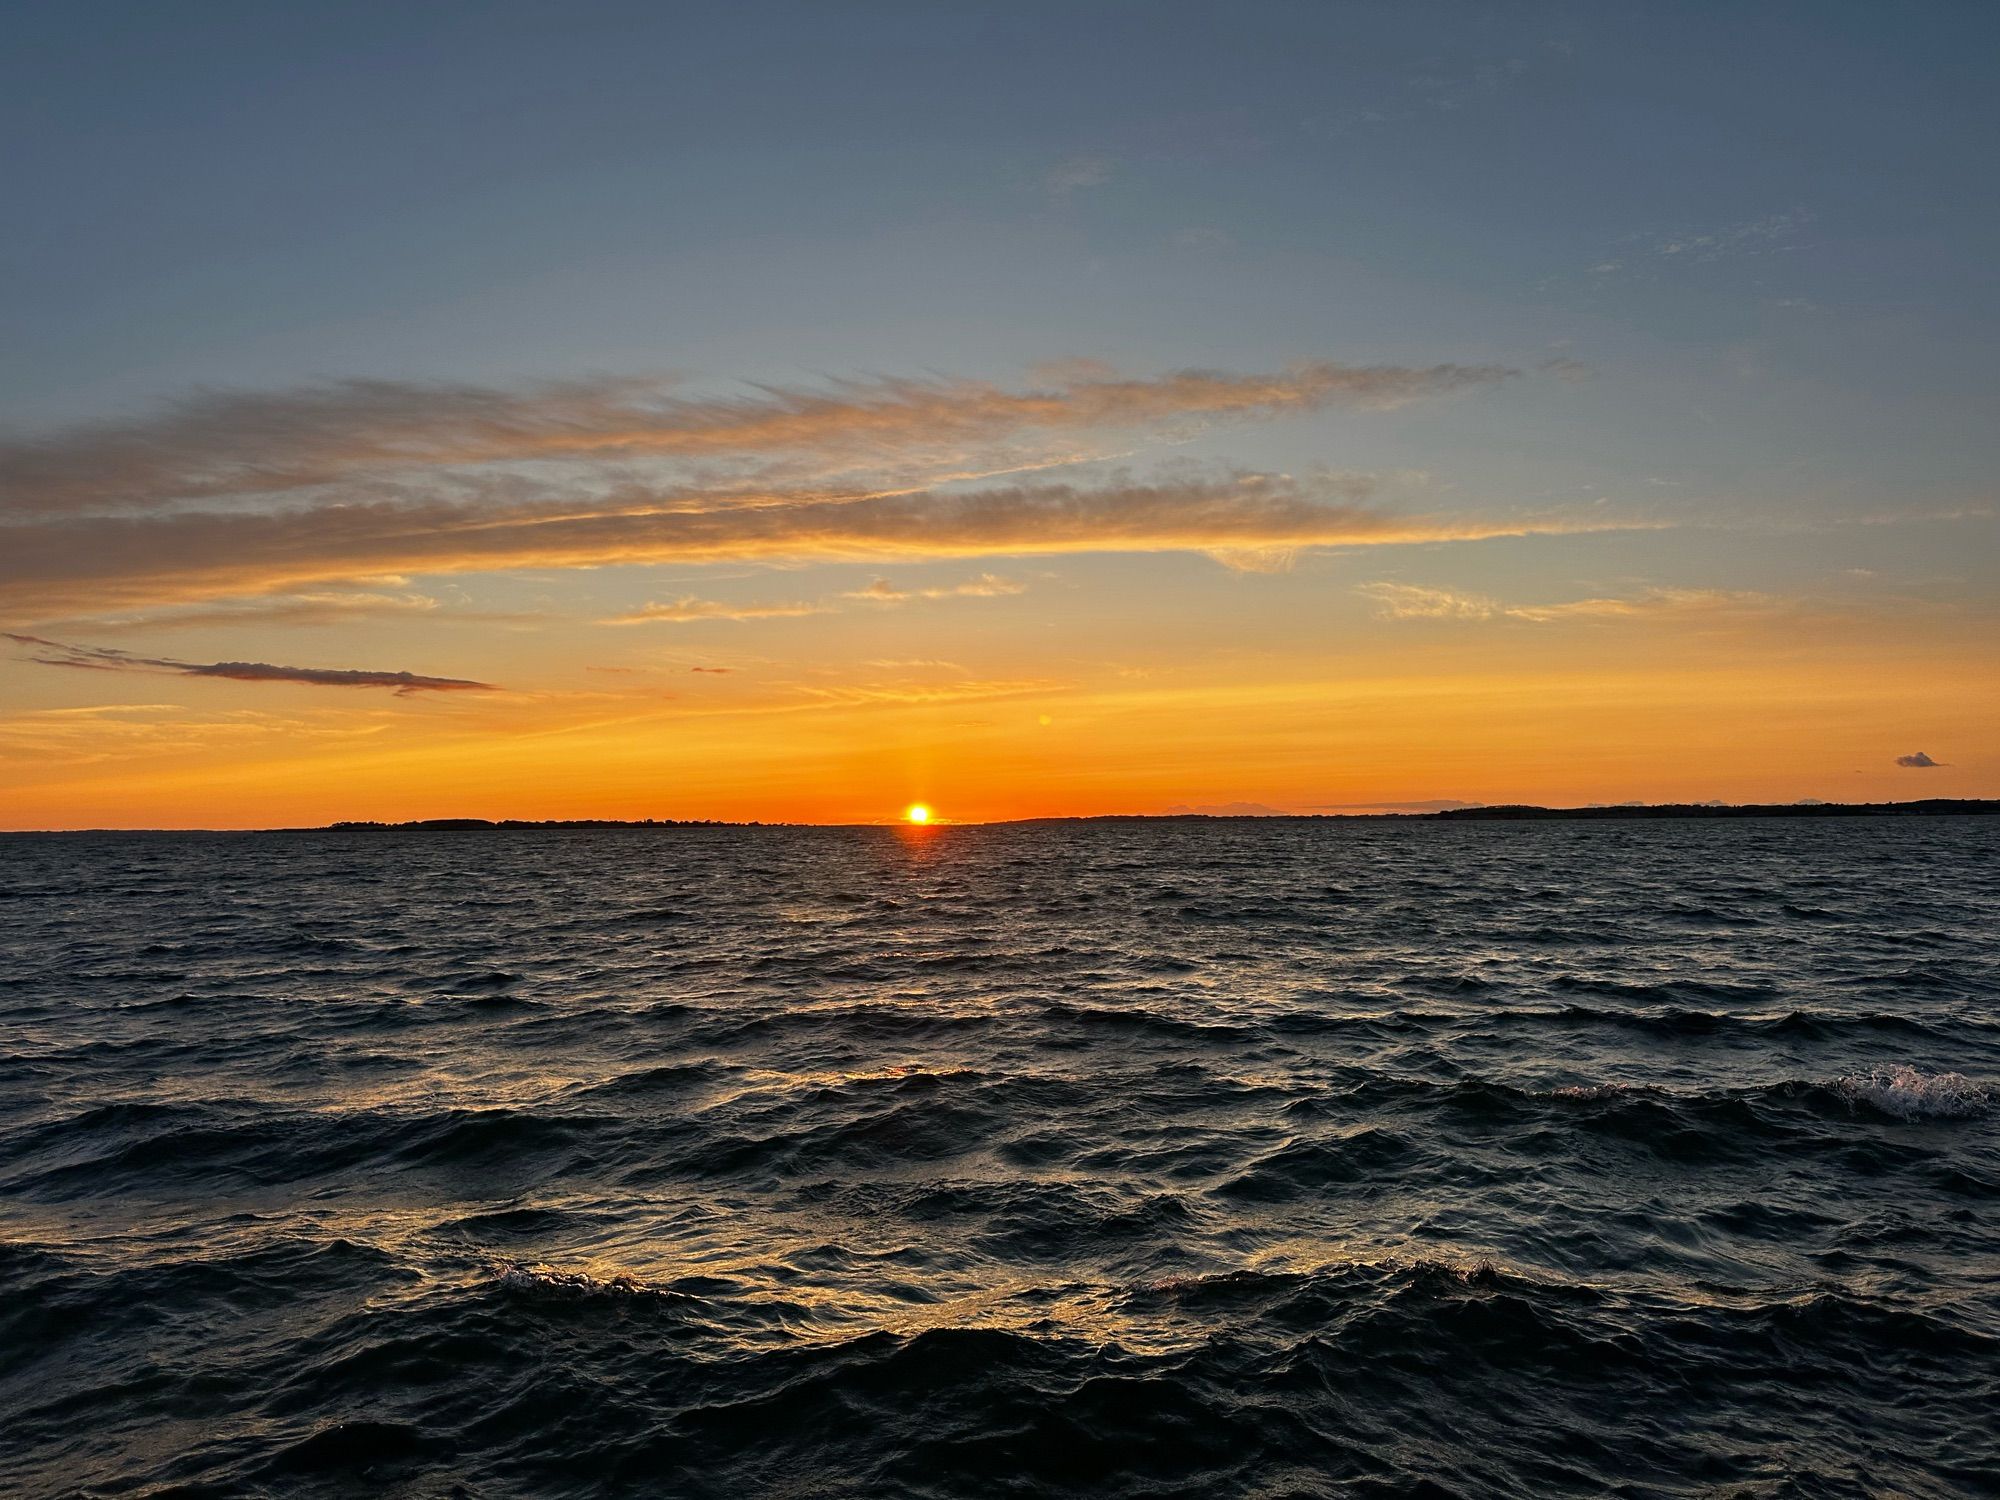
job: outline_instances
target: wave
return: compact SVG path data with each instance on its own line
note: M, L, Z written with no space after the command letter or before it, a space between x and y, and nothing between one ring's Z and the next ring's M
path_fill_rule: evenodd
M556 1172L612 1130L612 1117L508 1108L399 1112L386 1110L284 1111L256 1101L102 1105L15 1135L3 1159L19 1164L0 1187L61 1199L124 1188L172 1192L194 1183L280 1184L358 1172L424 1172L488 1169L499 1179Z
M1927 1074L1908 1066L1892 1066L1842 1078L1832 1085L1841 1096L1902 1120L1965 1119L1989 1113L2000 1098L2000 1089L1956 1072Z
M563 1271L544 1266L515 1264L497 1267L494 1282L504 1292L538 1302L576 1303L580 1302L647 1303L655 1305L696 1304L700 1300L681 1292L656 1287L626 1273L603 1278L579 1271Z

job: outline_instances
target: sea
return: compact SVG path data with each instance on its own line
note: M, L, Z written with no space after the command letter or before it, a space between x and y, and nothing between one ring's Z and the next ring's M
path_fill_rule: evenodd
M1694 821L1128 820L899 829L746 827L0 837L0 1493L10 1497L1129 1497L1962 1496L2000 1493L2000 818L1902 817Z

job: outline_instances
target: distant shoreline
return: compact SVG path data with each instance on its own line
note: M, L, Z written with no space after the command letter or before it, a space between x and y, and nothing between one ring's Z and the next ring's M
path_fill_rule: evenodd
M1643 804L1554 809L1525 805L1512 805L1445 810L1427 815L1440 820L1586 820L1628 818L1861 817L2000 814L2000 799L1921 799L1908 802L1864 803L1815 802L1786 804Z
M930 828L999 827L1049 823L1332 822L1438 822L1792 818L2000 815L2000 799L1932 799L1882 803L1702 804L1632 804L1555 808L1532 805L1497 805L1406 813L1224 814L1108 814L1007 819L987 823L935 824ZM904 827L901 823L810 824L775 821L564 819L548 820L439 818L392 822L345 820L325 825L247 829L86 828L0 830L0 836L129 833L328 833L581 831L619 829L841 828Z
M1226 814L1195 813L1087 815L996 820L989 823L933 826L1004 826L1039 823L1164 822L1409 821L1498 821L1764 817L2000 815L2000 799L1923 799L1902 803L1692 804L1634 804L1557 808L1528 805L1500 805L1402 813ZM614 828L784 827L902 827L900 823L852 824L733 823L710 820L498 820L443 818L390 823L345 821L328 825L324 831L471 831L515 831Z

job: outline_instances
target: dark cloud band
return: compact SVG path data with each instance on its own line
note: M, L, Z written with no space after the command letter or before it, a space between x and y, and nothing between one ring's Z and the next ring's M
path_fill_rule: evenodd
M42 665L89 670L150 672L238 681L390 689L400 696L431 691L492 691L494 685L473 680L426 676L408 672L293 667L242 661L192 663L170 658L145 657L111 648L76 645L31 635L8 632L0 636L35 653L30 659Z

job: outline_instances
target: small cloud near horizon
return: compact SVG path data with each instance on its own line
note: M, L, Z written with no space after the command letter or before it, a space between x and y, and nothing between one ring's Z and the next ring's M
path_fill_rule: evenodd
M1900 767L1918 769L1943 768L1949 763L1938 762L1922 750L1914 753L1896 757L1895 764Z

